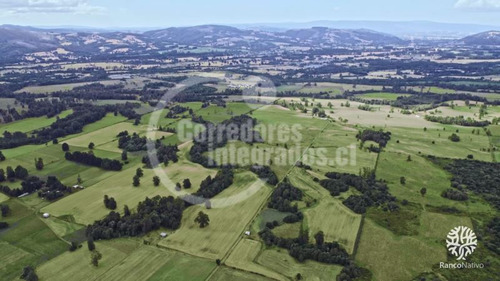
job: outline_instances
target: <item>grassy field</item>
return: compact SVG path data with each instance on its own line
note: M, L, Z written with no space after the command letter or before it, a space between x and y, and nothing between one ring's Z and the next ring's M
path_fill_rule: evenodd
M36 270L41 280L137 280L165 280L165 278L173 278L173 280L204 280L215 266L215 262L198 258L175 252L148 246L141 245L139 240L131 239L117 239L119 240L96 242L96 249L102 254L103 258L99 263L97 268L90 264L90 254L85 243L81 249L74 252L67 252L44 264Z
M401 200L405 199L412 202L437 206L452 206L461 210L467 210L473 212L487 212L492 210L489 206L480 201L475 202L471 200L463 202L453 201L442 197L441 193L450 187L450 183L451 175L423 157L412 155L412 161L407 161L407 155L402 153L387 152L383 152L380 157L377 169L377 177L387 181L390 192L395 196ZM425 197L421 197L420 190L424 186L427 190ZM400 181L401 176L406 178L406 184L402 185Z
M76 83L62 84L43 86L32 86L26 87L17 91L19 93L25 92L33 94L37 94L52 93L62 91L69 91L77 87L79 87L91 84L96 82L84 82L80 83ZM120 81L118 80L108 80L104 81L99 81L98 83L105 85L115 85L120 83Z
M213 208L208 210L203 206L195 206L191 207L184 212L181 227L159 244L163 246L174 249L198 256L214 259L221 258L225 255L233 243L247 230L246 226L257 212L265 199L271 191L269 187L263 186L254 195L240 203L224 208ZM257 179L253 173L247 172L235 174L235 179L233 185L214 198L226 198L228 203L235 199L228 198L249 188ZM201 228L193 221L200 211L206 212L210 219L210 225L205 228Z
M254 274L244 271L229 268L225 267L221 267L223 268L218 269L215 274L210 277L209 281L231 281L235 280L244 281L269 281L273 280L260 275Z
M127 131L131 134L135 133L140 134L147 132L147 127L142 125L140 126L135 126L131 123L126 122L122 122L104 128L93 131L83 135L66 140L65 143L67 143L71 146L87 147L91 140L95 145L98 148L110 151L115 152L121 153L122 150L118 148L118 143L117 136L120 132Z
M347 100L332 100L334 113L328 113L335 121L318 118L274 105L262 107L250 115L258 120L258 129L266 143L251 146L240 142L232 142L215 154L230 150L259 148L268 151L278 147L290 154L284 166L275 162L269 164L280 180L286 177L305 193L297 204L304 217L303 222L280 225L272 230L275 235L288 238L297 237L301 229L308 231L311 244L317 231L324 231L326 241L337 241L350 253L356 252L355 261L372 272L375 281L410 280L423 272L430 272L438 262L448 260L443 241L451 228L457 225L473 226L471 218L496 211L473 193L465 203L442 198L441 193L450 187L451 174L426 159L426 155L463 159L470 154L478 161L500 161L500 152L486 152L493 146L500 147L500 126L489 126L493 136L489 137L481 128L479 135L472 134L472 128L426 122L418 113L407 116L397 112L389 113L391 106L381 106L372 112L360 111L354 101L350 108L339 106ZM185 210L180 228L176 230L160 229L140 238L97 241L97 249L104 254L98 269L90 265L90 255L86 245L74 252L69 252L67 240L80 236L85 226L107 215L109 211L103 204L104 194L116 199L118 213L126 205L132 210L147 197L177 195L163 185L155 187L152 181L155 171L145 168L140 187L133 187L132 180L145 152L128 153L129 161L120 172L106 171L64 160L61 143L69 143L71 151L87 151L89 141L97 145L93 152L100 157L121 159L116 135L124 130L147 136L150 114L146 113L137 127L123 116L110 114L98 122L85 126L83 132L60 139L59 144L31 145L2 151L7 158L1 167L23 165L31 174L40 176L55 175L66 185L75 185L79 174L85 188L54 202L48 202L35 194L19 199L10 199L0 193L0 203L12 206L12 216L2 219L12 226L0 234L0 280L13 280L26 264L35 264L40 280L200 280L294 280L299 272L305 280L334 280L342 267L310 261L300 263L290 256L285 249L264 247L258 235L267 222L280 221L289 214L266 208L266 201L273 189L265 184L246 200L224 208L192 206ZM411 202L397 213L384 212L382 208L369 210L364 219L342 204L342 200L358 192L353 188L335 198L313 178L324 179L327 172L359 173L362 168L376 169L377 178L386 181L390 192L400 202L405 199ZM174 184L189 178L193 187L183 192L195 192L204 178L216 175L217 169L207 169L188 160L192 143L170 133L158 133L157 138L164 136L163 143L180 144L179 161L160 168ZM211 202L232 203L238 195L246 196L254 183L260 182L256 175L243 168L237 168L233 185L215 197ZM226 108L211 106L201 109L201 103L184 104L209 121L217 123L252 110L246 103L228 103ZM380 156L361 147L355 135L365 128L383 129L392 133L391 140ZM53 120L41 117L0 126L0 130L23 130L27 132L49 125ZM282 86L301 91L344 91L352 88L334 83L319 83L312 86L300 84ZM191 122L189 117L174 119L165 117L168 110L163 110L158 125L178 129L180 122ZM442 114L477 114L476 109L458 105L455 109L443 108ZM374 93L364 94L364 98L395 100L397 94L378 92L382 89L371 89ZM210 225L202 229L194 220L200 210L209 215ZM463 212L460 216L438 213L438 207L454 207ZM36 171L33 158L42 157L46 167L41 171ZM287 142L286 149L278 137L283 134L292 134L296 139ZM293 166L298 159L312 166L309 170ZM456 132L462 139L457 143L451 142L447 137ZM326 110L329 100L313 100ZM21 181L1 183L12 187L20 187ZM402 235L399 227L409 227L411 231ZM51 214L50 219L41 219L40 214L46 212ZM158 235L161 230L169 233L168 237L163 239ZM422 187L428 188L425 197L419 193ZM285 155L281 150L271 154L275 157ZM223 265L217 267L215 259L222 259ZM349 122L338 122L339 118L349 118ZM399 183L402 176L406 177L406 184ZM153 241L149 247L142 241ZM244 231L252 231L248 237Z
M349 253L353 252L357 235L361 221L361 216L354 213L349 209L343 205L340 201L326 197L322 199L316 207L309 209L304 212L309 230L309 236L312 237L319 231L323 231L325 235L325 242L338 241Z
M305 201L309 201L312 206L303 210L305 218L304 222L307 227L311 240L318 231L323 231L325 235L325 241L338 241L349 253L353 253L356 238L361 222L361 216L354 213L342 204L338 198L332 198L328 191L312 180L312 176L309 172L299 168L294 168L289 177L291 183L305 192L306 197ZM345 197L344 193L338 197Z
M229 266L243 270L259 274L273 279L287 281L285 280L289 280L284 276L273 271L266 267L256 263L255 260L258 256L261 250L262 246L261 242L253 240L247 239L242 239L235 248L225 263Z
M387 130L392 133L391 140L387 146L387 151L404 153L416 155L420 153L424 155L432 155L440 157L453 158L466 158L469 154L473 155L475 160L492 161L491 153L480 149L489 149L489 140L485 133L480 129L480 135L473 134L471 133L474 128L469 127L451 126L442 126L441 129L431 129L411 130L407 128L391 128ZM460 142L452 142L447 138L455 132L461 138Z
M373 274L374 280L381 281L404 280L410 280L421 272L430 271L433 265L446 260L446 248L443 246L434 246L412 237L406 236L400 237L393 234L388 230L377 225L369 220L365 221L356 258L361 264L371 270Z
M55 257L67 250L68 245L57 237L47 225L43 222L39 216L20 203L16 199L12 199L6 202L11 209L11 215L1 220L9 223L10 227L0 232L0 255L2 262L0 266L0 274L3 280L11 280L18 277L23 267L29 264L37 265L47 260Z
M74 111L71 110L67 110L62 112L58 115L54 117L48 119L46 116L33 118L28 118L13 122L5 124L0 124L0 135L7 131L12 133L15 132L21 132L25 133L42 128L49 126L57 120L57 118L63 118L69 115Z
M141 178L141 185L133 188L132 179L136 172L136 169L144 165L138 164L120 172L106 172L112 174L81 191L73 195L58 201L42 209L43 212L48 212L56 216L70 215L74 217L75 221L82 224L88 224L105 216L109 211L104 206L103 202L104 194L113 197L117 202L118 206L117 210L122 211L124 206L127 205L132 209L136 207L138 203L148 197L153 197L157 195L166 196L172 195L165 186L161 185L158 188L153 185L152 179L155 174L153 170L149 169L144 169L144 177ZM214 171L205 169L196 164L184 160L174 164L172 162L165 170L170 179L174 182L182 182L183 179L189 178L194 187L198 187L202 180L209 175L215 175ZM81 177L85 179L88 175L82 172Z
M0 193L0 203L2 203L10 199L9 198L8 196L3 194L4 193Z
M384 92L376 92L374 93L365 93L367 94L356 95L356 97L358 97L366 99L388 100L393 100L391 101L397 100L398 97L403 96L410 96L406 94L400 94Z
M218 107L213 105L197 111L197 115L202 116L205 120L216 123L219 123L225 120L229 119L234 116L238 116L244 114L246 114L253 109L247 103L229 103L226 108Z
M276 250L272 249L262 251L256 262L292 279L295 278L298 272L302 275L303 280L335 280L336 276L340 273L342 267L335 265L322 264L314 261L307 261L303 263L299 263L286 252L286 250L280 249Z

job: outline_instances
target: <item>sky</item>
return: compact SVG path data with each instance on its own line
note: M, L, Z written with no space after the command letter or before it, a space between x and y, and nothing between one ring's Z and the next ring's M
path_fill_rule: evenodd
M482 24L500 26L500 0L307 0L253 0L249 1L233 0L88 0L0 0L0 24L8 24L38 26L83 26L108 28L113 27L155 27L188 26L203 24L235 24L258 23L301 22L321 20L369 20L402 21L424 20L440 22Z

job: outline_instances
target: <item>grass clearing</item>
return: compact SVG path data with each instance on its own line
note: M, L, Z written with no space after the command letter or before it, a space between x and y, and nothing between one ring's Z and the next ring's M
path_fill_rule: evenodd
M231 254L228 258L225 263L229 266L243 270L259 274L273 279L286 281L288 279L282 275L275 272L259 264L255 263L255 260L259 254L262 248L261 242L253 240L247 239L242 239L235 248Z
M67 143L71 146L87 147L90 142L93 142L97 148L119 153L121 153L122 150L118 148L117 136L120 132L127 131L131 134L135 133L140 134L144 133L148 130L146 126L135 126L131 123L125 122L121 122L116 124L90 132L86 134L66 140L65 143Z
M350 254L352 254L355 246L356 239L361 222L361 216L354 213L346 207L337 199L325 197L321 200L318 205L313 208L307 209L304 213L309 230L309 236L312 237L319 231L323 231L325 235L325 241L331 242L336 241L342 245Z
M29 132L49 126L57 120L57 118L64 118L73 113L73 110L67 110L60 113L59 115L49 118L45 116L33 118L28 118L13 122L4 124L0 124L0 135L7 131L12 133L15 132L21 132L25 133Z
M9 200L10 197L2 193L0 193L0 203L2 203Z
M453 158L465 158L470 154L474 156L474 159L484 161L492 161L491 153L480 149L488 149L490 145L489 140L485 133L479 128L443 125L441 129L428 129L425 132L423 127L419 130L403 128L391 128L387 130L392 133L391 140L387 146L387 151L404 153L417 155L419 152L424 155L432 155L440 157ZM460 142L452 142L447 138L455 132L461 138ZM481 131L480 135L472 134L473 129L478 129Z
M356 259L363 266L369 269L373 274L374 280L381 281L411 280L414 277L423 272L430 271L433 265L442 261L446 261L447 256L445 246L440 246L430 245L414 237L402 236L396 236L389 231L367 219L364 224L357 252Z
M366 99L386 100L396 101L398 97L409 96L409 94L401 94L385 92L377 92L373 93L369 93L358 95L355 96L358 97Z
M23 205L16 199L12 199L6 202L11 209L11 215L1 220L5 221L11 225L7 229L0 231L0 256L5 255L2 259L2 266L0 266L0 276L6 280L11 280L18 276L22 272L22 268L28 264L37 265L57 256L67 250L68 245L57 237L46 224L41 221L41 218Z
M223 208L213 208L208 210L203 206L193 206L187 209L184 213L180 229L176 230L159 244L165 247L171 248L197 256L213 259L222 258L227 252L233 243L246 231L245 227L251 220L271 191L271 188L266 185L260 188L256 193L246 200L242 202ZM257 181L257 177L252 172L244 172L240 173L236 173L233 185L214 198L224 198L235 195L248 189L251 185ZM200 211L206 212L210 219L210 225L205 228L201 228L193 221ZM227 200L233 200L228 197Z
M407 161L408 155L403 153L385 152L381 153L377 169L377 177L387 181L390 193L401 200L405 199L411 202L436 206L451 206L463 210L468 210L471 212L487 212L491 211L491 207L487 204L470 200L464 202L454 201L441 197L442 192L451 187L450 183L451 175L423 157L411 155L412 161ZM420 193L420 189L424 187L428 190L424 198ZM406 184L402 185L400 181L401 176L406 178Z
M74 88L83 86L95 83L99 83L107 86L110 85L114 85L122 83L118 80L104 80L106 81L92 82L71 83L65 84L61 84L42 86L29 86L19 90L15 92L17 93L21 93L25 92L33 94L39 94L52 93L62 91L62 92L67 91L73 90Z
M324 264L313 261L306 261L302 263L297 262L294 258L289 255L285 249L269 249L262 252L257 259L257 262L261 265L267 267L272 270L286 276L290 279L294 279L299 272L302 276L302 280L335 280L336 276L340 273L342 267L337 265Z
M269 281L273 280L266 277L244 271L229 268L225 267L220 267L215 273L215 274L210 277L209 281L231 281L235 280L242 281Z
M67 251L39 267L36 269L37 273L41 280L61 281L72 280L99 280L99 277L115 266L121 263L127 256L127 254L111 246L106 242L96 242L96 248L102 255L102 260L99 261L99 265L97 268L90 264L90 253L85 242L82 248L72 252Z

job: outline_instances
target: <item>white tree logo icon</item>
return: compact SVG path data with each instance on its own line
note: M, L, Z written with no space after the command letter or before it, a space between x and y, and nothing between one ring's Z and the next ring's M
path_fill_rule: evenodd
M469 228L465 226L459 226L454 228L448 233L446 243L447 243L447 247L451 254L458 257L457 260L464 260L469 255L473 253L477 245L477 241L476 234Z

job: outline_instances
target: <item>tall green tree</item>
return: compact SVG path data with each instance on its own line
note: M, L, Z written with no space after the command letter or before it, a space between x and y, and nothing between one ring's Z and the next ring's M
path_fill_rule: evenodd
M93 252L92 250L91 257L91 264L96 267L98 267L99 263L99 259L100 260L102 259L102 255L99 251L95 250Z
M154 176L153 178L153 182L154 186L159 186L160 182L160 178L158 176Z
M35 159L35 166L37 170L43 170L44 166L44 163L42 158L37 158L39 159Z
M203 212L201 211L200 211L194 221L199 224L200 228L203 228L209 225L210 221L209 216Z
M93 238L88 238L87 244L88 246L89 251L94 251L96 247L95 248L95 244Z

